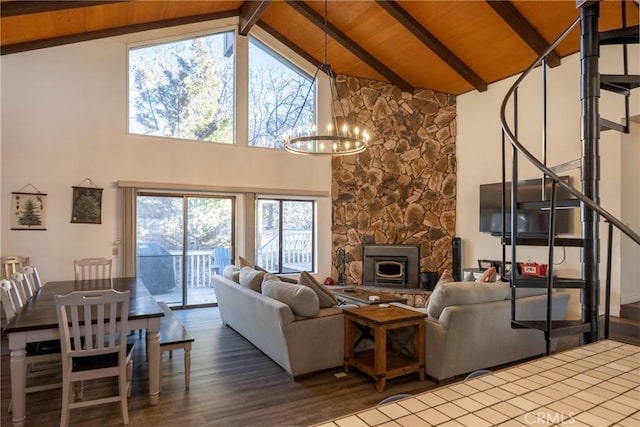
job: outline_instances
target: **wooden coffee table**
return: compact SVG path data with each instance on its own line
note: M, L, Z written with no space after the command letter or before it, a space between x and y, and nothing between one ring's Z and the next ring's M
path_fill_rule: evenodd
M387 379L417 372L420 380L425 380L425 314L393 305L385 305L377 305L343 308L345 320L344 369L348 374L351 366L373 377L376 383L377 392L383 392ZM402 344L397 352L390 348L391 340L387 340L387 330L411 327L412 331L413 352L411 354ZM368 328L373 331L374 349L358 352L354 352L356 327L363 329Z

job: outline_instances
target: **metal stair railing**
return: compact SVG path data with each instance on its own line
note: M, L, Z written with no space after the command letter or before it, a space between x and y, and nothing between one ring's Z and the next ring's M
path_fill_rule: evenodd
M547 278L548 308L545 331L547 342L547 353L549 353L549 341L551 337L551 295L553 287L553 251L555 244L555 217L557 186L559 185L579 201L583 210L589 210L603 218L608 224L607 272L605 296L605 337L608 338L609 326L610 290L612 241L613 226L640 246L640 235L581 191L563 180L552 168L546 165L546 73L543 69L543 100L544 104L543 119L543 149L544 163L539 160L521 144L517 136L517 90L524 79L540 64L545 67L546 58L576 27L581 21L583 17L579 17L550 45L548 49L527 68L508 90L502 103L500 113L502 129L502 169L503 191L503 225L502 229L503 257L504 264L506 256L505 250L506 232L506 193L506 167L505 163L506 153L505 145L507 138L512 147L513 155L511 193L511 226L512 266L517 266L516 248L518 243L517 224L517 184L518 154L522 156L543 173L544 178L551 180L551 190L549 232L548 244L549 248L549 260ZM506 119L506 109L512 97L514 102L515 130L510 129ZM510 279L513 294L515 294L515 280L517 268L512 268ZM515 318L515 304L512 304L512 322ZM627 70L625 58L625 75Z

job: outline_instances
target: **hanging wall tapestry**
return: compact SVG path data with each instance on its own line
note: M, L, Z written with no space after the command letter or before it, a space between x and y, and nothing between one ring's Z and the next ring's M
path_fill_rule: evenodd
M73 199L71 223L78 223L101 224L101 210L102 188L98 188L92 180L87 178L78 185L73 187ZM82 184L86 182L87 180L92 187L83 187Z
M46 194L41 192L31 184L28 184L17 192L12 192L11 207L11 230L46 230ZM37 192L22 192L27 187L32 187Z

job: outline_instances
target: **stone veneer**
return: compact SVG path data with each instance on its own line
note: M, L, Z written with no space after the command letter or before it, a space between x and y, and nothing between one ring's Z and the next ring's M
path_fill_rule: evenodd
M421 244L420 271L441 271L452 268L451 243L455 234L456 196L456 158L455 153L456 117L455 96L427 90L417 90L412 93L404 92L392 84L340 75L336 79L338 96L349 123L368 129L372 136L368 150L357 155L332 158L332 275L337 278L339 264L337 252L340 248L345 250L345 284L362 284L362 243L391 244Z

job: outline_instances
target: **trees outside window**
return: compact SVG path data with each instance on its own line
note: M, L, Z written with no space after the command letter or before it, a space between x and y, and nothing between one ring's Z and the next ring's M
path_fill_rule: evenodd
M234 72L233 43L234 32L223 32L189 39L129 49L129 132L139 134L169 137L192 140L233 143Z
M270 199L260 199L257 204L256 247L256 264L271 272L278 273L292 273L304 271L313 271L314 259L314 239L315 207L313 201L305 201Z
M212 142L234 143L235 115L235 31L227 31L188 39L131 48L129 54L129 133ZM283 138L286 132L312 132L316 119L316 89L309 90L314 80L299 68L254 37L249 37L248 92L248 113L246 120L248 131L248 146L283 149Z
M310 131L315 122L315 90L310 91L309 98L304 102L313 80L297 67L253 37L249 39L249 107L248 122L249 131L248 142L249 146L283 149L283 137L286 131L301 129Z

